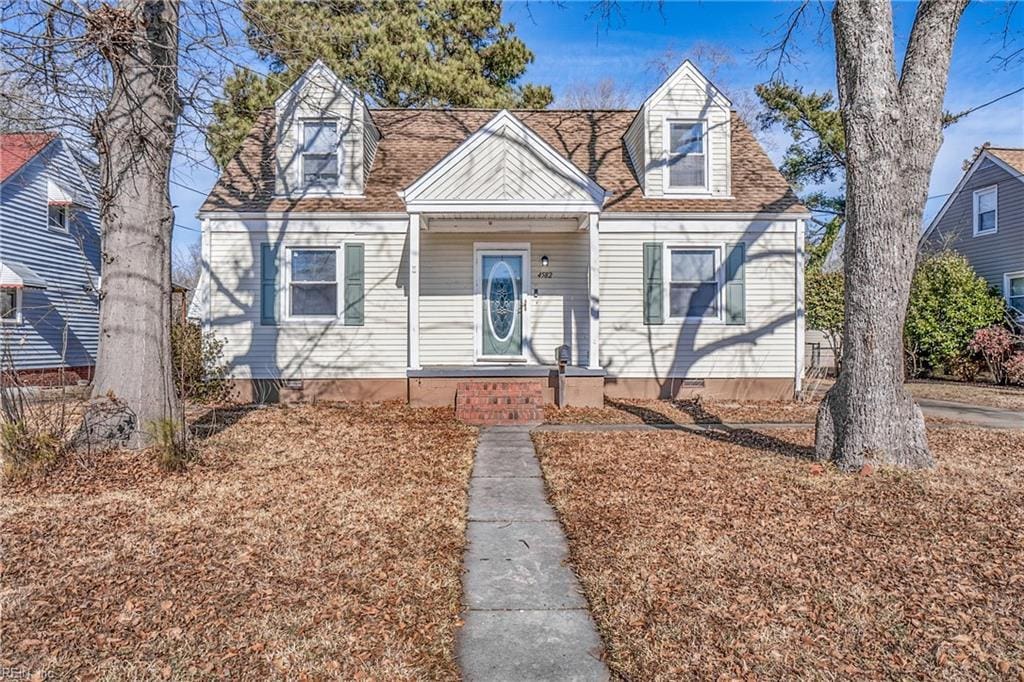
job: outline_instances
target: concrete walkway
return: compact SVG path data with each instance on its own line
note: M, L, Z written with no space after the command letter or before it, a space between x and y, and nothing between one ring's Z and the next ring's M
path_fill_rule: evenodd
M928 399L916 400L926 416L938 417L966 422L978 426L992 428L1003 428L1024 429L1024 413L1005 409L957 402Z
M469 490L468 545L464 559L463 600L465 610L456 650L465 680L607 680L610 674L601 660L601 643L575 576L566 565L567 543L554 511L547 502L543 481L528 427L493 427L482 430Z

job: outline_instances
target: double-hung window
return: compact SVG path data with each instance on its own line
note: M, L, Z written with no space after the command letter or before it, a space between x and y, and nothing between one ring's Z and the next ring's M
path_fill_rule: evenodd
M338 121L334 119L303 120L302 130L301 170L304 188L329 190L338 188L340 181L339 144Z
M295 318L334 318L338 316L339 286L338 261L338 250L334 248L292 248L290 252L289 275L289 316Z
M997 199L998 195L996 186L976 190L973 194L973 210L974 216L973 231L975 236L997 232L998 220Z
M64 232L68 232L68 217L69 213L67 205L61 204L50 204L48 207L48 226L52 229Z
M1019 316L1024 317L1024 272L1019 272L1006 275L1004 285L1006 301L1011 309Z
M0 288L0 324L17 324L21 322L20 299L20 291L15 288Z
M702 190L707 188L706 168L707 160L705 142L706 126L704 121L689 121L669 120L667 124L668 128L668 189L673 190Z
M670 248L668 261L669 277L669 318L690 319L718 318L719 311L718 250L709 248Z

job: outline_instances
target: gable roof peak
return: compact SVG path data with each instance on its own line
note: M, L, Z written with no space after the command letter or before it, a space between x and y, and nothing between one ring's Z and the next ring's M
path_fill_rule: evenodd
M689 78L705 89L711 99L717 100L727 110L731 109L732 104L730 99L725 95L723 91L713 84L701 70L688 57L658 86L653 93L644 100L641 109L648 107L651 103L659 99L680 81L685 78Z
M306 84L318 77L323 77L334 90L343 92L349 95L352 99L362 103L362 99L355 90L342 80L321 58L317 58L275 101L275 106L279 107L284 103L288 102L298 95Z

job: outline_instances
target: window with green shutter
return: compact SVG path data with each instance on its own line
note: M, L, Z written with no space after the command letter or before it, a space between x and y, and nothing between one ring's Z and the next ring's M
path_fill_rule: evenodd
M745 286L745 245L742 241L729 246L727 251L725 279L725 319L727 325L742 325L746 323Z

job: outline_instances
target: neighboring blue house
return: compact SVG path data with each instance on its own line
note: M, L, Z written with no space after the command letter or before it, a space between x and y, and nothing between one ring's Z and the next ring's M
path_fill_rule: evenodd
M93 168L81 159L60 136L50 133L16 133L0 135L0 347L5 371L13 364L19 375L30 383L52 383L63 376L66 381L90 379L95 362L99 331L99 298L101 238Z

